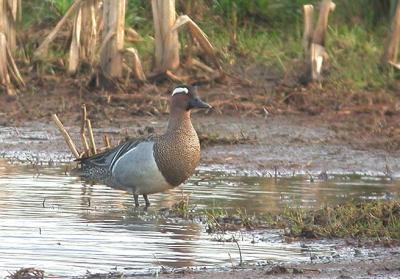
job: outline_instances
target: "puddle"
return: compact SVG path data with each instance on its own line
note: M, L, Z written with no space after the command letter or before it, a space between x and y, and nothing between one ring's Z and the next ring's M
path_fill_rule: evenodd
M190 194L191 204L199 208L223 208L229 210L246 209L248 213L257 213L277 211L287 206L316 207L323 203L340 203L346 200L387 199L398 197L400 191L399 182L380 177L342 176L330 177L328 181L311 182L303 177L274 179L265 177L239 176L230 173L209 171L203 168L185 185L169 192L150 196L152 208L147 212L133 210L133 199L131 194L102 185L86 186L78 178L66 176L60 168L41 169L40 173L31 167L11 165L0 160L0 277L8 275L8 271L14 271L22 267L34 267L45 270L48 275L65 276L81 275L87 273L119 271L130 274L138 274L152 272L161 268L200 267L219 267L230 266L239 262L239 253L236 243L216 241L222 236L206 234L204 225L178 220L159 220L155 213L158 209L171 206L184 194ZM227 238L234 236L239 242L244 261L253 263L267 261L290 263L309 262L311 257L327 258L337 254L334 242L314 242L305 246L298 242L285 243L277 231L228 234Z

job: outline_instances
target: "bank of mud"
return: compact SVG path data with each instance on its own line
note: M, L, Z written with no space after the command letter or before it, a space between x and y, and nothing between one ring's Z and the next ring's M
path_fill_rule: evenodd
M260 278L399 278L400 274L400 260L398 256L398 251L395 251L393 256L383 256L372 259L367 259L359 260L355 259L336 262L324 263L315 263L288 265L271 265L262 267L258 266L251 268L234 268L229 271L206 271L198 272L184 271L168 274L160 274L157 278L184 278L188 279L219 278L231 278L235 279ZM155 277L154 276L134 277L126 277L129 278L140 278L145 279Z
M133 275L128 272L117 271L108 273L93 273L87 272L87 274L72 277L78 279L119 279L124 278L128 279L171 278L198 279L213 278L217 279L228 278L238 279L259 278L362 278L400 278L400 251L396 248L390 248L370 250L369 255L362 255L367 249L349 247L348 249L357 256L351 257L345 256L341 259L326 260L310 259L309 263L285 264L262 262L252 265L242 265L232 264L232 266L223 268L196 268L198 269L189 268L169 269L162 266L156 271L140 275ZM24 268L10 273L12 279L27 273L31 274L46 275L46 271L33 268Z
M193 114L193 122L203 142L201 168L217 170L250 172L262 175L279 175L307 174L317 175L321 173L334 174L359 174L387 176L393 178L397 177L400 173L400 161L399 152L382 148L372 148L371 144L376 138L360 137L354 137L351 141L342 139L340 132L335 131L328 122L321 121L318 117L304 116L279 116L257 117L225 116L208 116ZM15 126L0 126L0 156L19 161L44 164L73 161L73 159L62 137L51 121L43 122L25 122ZM138 117L120 119L111 126L94 122L94 131L98 145L102 147L102 139L106 133L114 145L128 137L138 137L151 133L163 133L168 120L166 116L154 116ZM65 125L75 141L79 144L79 118L74 121L67 119ZM60 115L61 121L64 115Z

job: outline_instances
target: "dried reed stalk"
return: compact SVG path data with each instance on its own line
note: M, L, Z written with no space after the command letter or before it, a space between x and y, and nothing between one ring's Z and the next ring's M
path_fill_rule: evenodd
M219 62L216 57L214 48L208 39L207 35L203 32L199 26L188 16L184 15L179 17L178 18L175 23L172 27L172 31L175 31L181 27L185 25L187 25L191 34L196 40L204 51L212 60L214 64L214 65L218 67L218 69L221 69Z
M7 94L12 96L16 94L12 81L19 87L24 87L25 85L24 81L20 73L14 60L5 35L4 33L0 32L0 83L6 88Z
M311 46L311 54L310 52L311 58L311 65L312 69L311 73L312 77L312 80L318 80L320 79L323 61L327 56L326 52L325 47L321 46L322 45L312 43Z
M399 63L395 63L395 62L390 61L388 62L389 64L390 65L399 70L400 70L400 64Z
M104 50L106 46L111 40L115 34L116 33L112 30L111 30L104 36L103 34L103 39L99 49L99 53L102 53Z
M304 5L303 8L304 27L303 40L303 45L305 53L306 58L310 59L309 58L310 48L312 42L313 32L313 15L314 9L313 5Z
M198 60L194 58L191 59L191 64L196 67L202 70L211 74L214 74L215 72L215 70Z
M89 143L92 154L97 154L96 144L95 143L92 127L90 119L86 119L86 125L88 129L89 135Z
M134 48L127 48L126 50L125 48L125 53L129 55L132 59L132 70L135 78L140 81L145 81L146 79L146 77L144 73L140 58L139 57L137 50Z
M0 0L0 32L3 32L6 36L9 48L13 54L16 48L16 23L18 19L18 11L22 10L18 0Z
M181 83L184 82L182 83L187 83L189 79L189 77L187 77L179 76L168 70L165 73L166 76L172 80L172 81Z
M318 20L313 35L313 43L318 44L322 46L325 46L325 39L327 30L329 13L335 9L336 5L330 0L323 0L320 6L320 11Z
M388 63L396 68L400 68L400 64L397 64L398 53L398 49L400 41L400 1L398 1L395 14L392 21L391 32L387 40L386 39L386 44L384 53L382 57L382 64L384 64Z
M70 16L72 15L80 8L82 0L75 0L74 2L67 11L63 18L58 22L56 26L47 36L43 41L40 46L36 49L34 53L34 57L39 58L44 56L47 54L49 45L54 39L62 27Z
M21 9L20 2L17 0L0 0L0 84L4 86L8 95L16 95L15 89L13 85L13 82L17 84L17 86L21 87L25 85L13 58L13 54L16 48L16 23L18 18L18 13Z
M13 88L9 74L8 68L7 49L7 42L6 37L4 33L0 33L0 84L3 85L6 89L8 95L14 95L16 94L14 89Z
M20 20L22 19L22 0L18 0L18 12L17 10L18 16L17 14L18 20Z
M97 37L97 21L96 17L97 7L99 3L99 0L87 0L82 2L80 7L75 16L74 20L71 44L70 49L68 73L73 74L78 70L79 64L82 60L84 60L91 64L93 64L95 60L96 46L98 40Z
M76 73L79 63L80 58L81 40L82 18L82 8L80 8L75 15L73 27L72 37L69 55L69 60L68 71L71 75L72 74Z
M125 30L125 40L129 42L137 42L142 40L142 38L137 31L130 27Z
M177 31L172 28L176 21L175 0L152 0L152 9L155 32L155 71L160 72L165 72L168 70L173 70L179 67L180 62L179 55L180 44L179 43Z
M323 61L328 58L325 48L325 41L327 30L329 13L335 9L336 5L330 0L323 0L320 5L319 17L314 31L312 31L312 19L313 9L311 5L307 5L303 6L304 16L304 29L303 43L305 50L305 56L307 68L308 78L313 81L321 79L321 73Z
M81 117L81 131L80 129L81 139L82 145L84 149L84 154L85 156L89 156L91 155L89 145L86 136L86 127L87 113L86 106L84 103L81 107L82 116Z
M76 146L72 140L69 134L66 130L56 114L54 114L53 113L52 118L56 125L59 130L63 136L68 146L75 158L79 158L80 156L76 148Z
M103 139L106 150L107 149L111 148L112 144L111 146L111 142L108 136L106 135L104 135Z
M82 5L82 30L84 30L81 35L81 45L80 58L87 60L91 64L93 64L95 60L96 54L96 47L98 43L98 14L99 0L86 0Z
M8 64L8 68L14 81L17 83L18 87L25 87L25 83L20 73L14 60L10 49L8 47L6 48L7 54Z
M122 53L124 45L125 6L126 4L125 0L104 0L103 5L103 18L104 22L103 41L100 53L100 63L104 76L111 78L118 78L122 77L123 61Z

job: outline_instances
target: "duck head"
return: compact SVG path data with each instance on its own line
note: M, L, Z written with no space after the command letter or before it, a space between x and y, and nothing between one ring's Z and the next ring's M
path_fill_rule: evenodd
M195 88L191 86L184 85L180 85L175 87L171 95L171 110L189 111L193 109L208 109L212 107L205 102L201 100L198 96Z

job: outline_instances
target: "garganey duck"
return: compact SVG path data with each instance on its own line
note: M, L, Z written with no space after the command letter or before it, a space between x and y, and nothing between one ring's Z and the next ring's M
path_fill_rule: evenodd
M94 182L100 182L114 187L123 189L133 193L136 207L139 207L138 196L143 195L147 208L150 203L147 195L167 190L176 187L186 181L194 172L199 163L200 157L200 145L198 136L191 122L191 109L205 109L212 108L209 104L202 101L197 95L195 88L188 86L176 86L173 91L170 100L170 116L166 132L162 135L129 140L103 153L78 160L80 164L79 173L85 179Z

